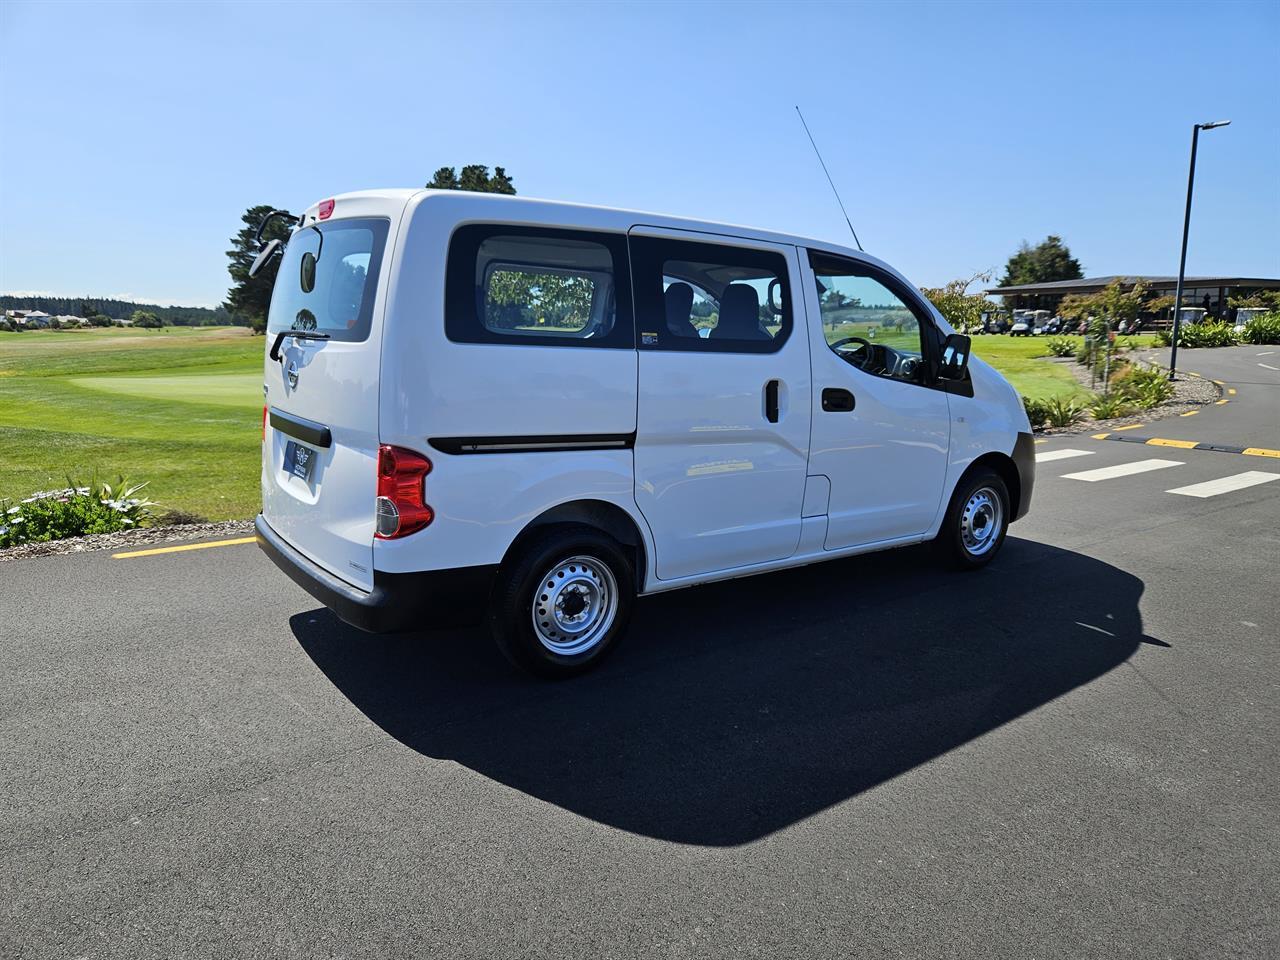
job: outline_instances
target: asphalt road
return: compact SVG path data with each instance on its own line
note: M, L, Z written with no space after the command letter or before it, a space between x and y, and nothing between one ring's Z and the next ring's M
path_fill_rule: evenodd
M247 545L130 559L86 554L0 564L0 954L21 957L976 957L1273 957L1280 954L1280 532L1280 479L1203 497L1165 492L1255 473L1280 475L1279 460L1058 436L1044 443L1034 507L991 568L972 576L942 572L917 548L644 599L625 647L595 675L551 686L513 674L475 631L373 639L342 626ZM1066 478L1155 459L1171 465L1106 480Z
M1280 449L1280 346L1245 345L1232 348L1178 349L1178 375L1194 373L1222 383L1229 409L1209 407L1193 417L1173 418L1159 422L1159 435L1179 439L1195 439L1209 442ZM1166 348L1141 351L1139 356L1168 367L1170 351Z

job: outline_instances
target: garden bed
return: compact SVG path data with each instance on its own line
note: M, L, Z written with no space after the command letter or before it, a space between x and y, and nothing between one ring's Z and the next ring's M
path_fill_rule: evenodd
M1108 419L1097 419L1086 409L1081 419L1067 426L1057 427L1048 426L1035 428L1035 434L1044 436L1114 430L1128 425L1143 424L1200 409L1219 400L1222 395L1221 388L1211 380L1181 373L1173 383L1174 393L1171 398L1154 407L1139 410L1130 415ZM1067 370L1086 391L1090 389L1089 369L1070 358L1044 358L1044 362L1058 365Z
M189 541L248 536L253 534L253 520L227 521L146 527L58 540L23 544L0 550L0 562L38 557L104 550L119 550Z

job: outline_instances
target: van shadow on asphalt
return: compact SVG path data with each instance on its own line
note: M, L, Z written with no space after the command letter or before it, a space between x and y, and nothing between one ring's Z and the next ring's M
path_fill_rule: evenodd
M290 626L302 647L335 686L384 731L424 755L456 761L489 778L598 822L655 838L698 845L735 845L767 835L945 753L1109 671L1130 656L1141 641L1168 646L1144 636L1138 605L1143 586L1140 579L1098 560L1035 542L1010 538L997 562L977 574L938 570L921 547L876 554L659 595L638 601L628 639L600 669L576 680L548 684L513 673L480 629L382 638L347 627L322 608L293 616Z

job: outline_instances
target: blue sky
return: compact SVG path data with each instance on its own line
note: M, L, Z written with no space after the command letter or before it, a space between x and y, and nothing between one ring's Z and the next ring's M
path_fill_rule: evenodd
M865 246L926 286L1002 264L1021 240L1062 234L1089 274L1176 272L1191 124L1225 117L1234 125L1202 136L1188 273L1280 277L1280 3L577 4L439 5L327 3L85 4L4 0L0 19L0 290L129 297L166 303L215 304L227 288L224 252L246 206L268 202L296 210L334 193L369 187L422 185L439 165L505 165L522 194L727 220L842 241L848 233L792 107L802 105Z

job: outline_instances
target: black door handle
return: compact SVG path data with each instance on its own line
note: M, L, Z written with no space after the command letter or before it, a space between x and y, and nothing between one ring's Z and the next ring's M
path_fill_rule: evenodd
M854 410L856 403L854 395L850 391L840 388L824 388L821 395L821 403L823 411L832 412L845 412Z
M779 420L779 381L775 379L767 382L765 386L765 412L767 420L772 423L777 423Z

